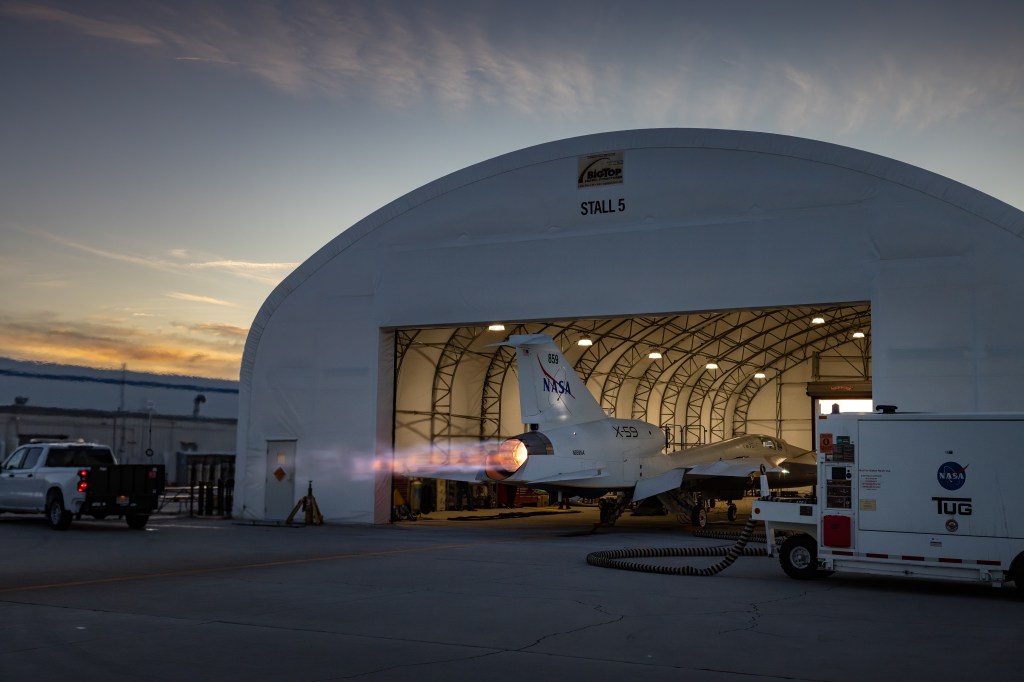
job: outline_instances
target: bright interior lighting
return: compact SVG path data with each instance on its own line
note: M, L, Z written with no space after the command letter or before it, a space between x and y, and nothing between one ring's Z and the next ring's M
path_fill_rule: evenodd
M819 316L812 318L812 324L822 324L826 321L823 317Z
M489 325L488 330L491 331L504 331L506 327L502 324L498 323L497 324L493 324Z
M662 358L662 354L657 351L653 351L649 353L648 358L651 359L660 359Z
M593 345L593 341L589 338L584 337L584 338L579 339L577 343L579 347L580 346L591 346Z
M754 378L757 379L765 379L767 375L763 372L758 372L754 374Z
M855 339L860 339L865 337L865 333L860 331L859 331L852 333L852 337Z
M711 370L718 369L719 367L717 363L713 362L710 362L705 365L706 369Z

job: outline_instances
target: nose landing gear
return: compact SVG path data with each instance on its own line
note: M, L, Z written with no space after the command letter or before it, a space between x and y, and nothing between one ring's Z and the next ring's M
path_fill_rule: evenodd
M705 498L700 494L685 490L675 490L668 493L664 493L659 496L665 506L677 515L681 523L687 522L698 528L705 528L708 522L708 511L716 507L716 500L712 498ZM726 515L729 521L736 521L738 514L737 505L730 499L727 503Z

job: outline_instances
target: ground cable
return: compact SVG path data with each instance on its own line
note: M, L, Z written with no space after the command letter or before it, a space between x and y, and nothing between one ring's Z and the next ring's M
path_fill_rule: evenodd
M767 548L746 548L746 544L751 538L757 520L751 518L745 525L736 543L730 547L702 547L640 548L598 551L586 555L587 563L594 566L672 575L699 576L713 576L729 566L740 556L768 556ZM722 561L704 568L689 566L672 566L626 561L633 558L672 557L681 556L725 556Z

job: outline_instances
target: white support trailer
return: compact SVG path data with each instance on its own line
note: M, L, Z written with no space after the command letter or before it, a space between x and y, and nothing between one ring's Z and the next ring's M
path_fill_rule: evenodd
M814 497L777 499L767 496L767 491L752 505L753 517L765 521L770 553L775 551L777 538L785 537L777 551L786 574L799 579L819 578L838 572L990 583L997 587L1010 580L1024 591L1024 414L921 414L896 412L879 414L835 414L819 422L817 483Z

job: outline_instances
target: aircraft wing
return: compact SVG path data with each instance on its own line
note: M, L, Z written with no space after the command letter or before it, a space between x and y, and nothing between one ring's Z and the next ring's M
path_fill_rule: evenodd
M592 469L590 470L580 470L557 474L545 477L520 481L511 478L506 480L511 483L516 482L520 482L526 485L556 483L563 483L571 481L583 480L604 477L608 475L603 469Z
M632 496L634 500L641 500L669 490L673 490L677 488L681 485L685 472L685 468L675 468L656 476L638 479Z
M784 470L766 459L757 457L743 457L729 460L720 459L716 461L692 465L683 465L669 470L659 475L638 480L634 489L633 500L641 500L677 488L682 484L684 477L715 477L719 476L745 478L755 473L766 472L783 472Z
M721 460L695 465L686 469L686 475L691 477L700 476L721 476L746 478L752 474L765 472L778 473L786 471L765 458L753 457L744 457L735 459Z

